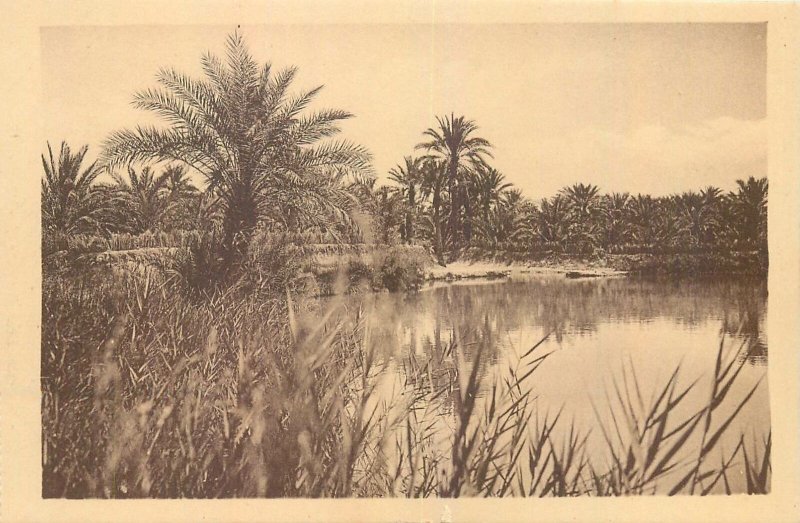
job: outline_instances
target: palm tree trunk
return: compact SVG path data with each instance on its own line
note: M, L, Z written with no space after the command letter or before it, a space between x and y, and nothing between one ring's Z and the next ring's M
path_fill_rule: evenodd
M412 184L409 190L409 208L406 217L406 225L407 243L412 245L414 236L413 227L413 214L415 210L415 190Z
M223 220L223 271L229 271L241 262L246 254L257 225L257 218L256 205L253 198L243 195L232 200L227 207Z
M441 218L440 214L441 202L441 185L438 181L434 187L432 204L433 208L434 241L434 249L438 264L445 267L443 240L441 226Z
M462 187L462 200L464 205L465 211L464 231L465 243L468 247L470 245L472 236L472 208L470 200L470 195L466 186Z
M448 167L448 178L450 198L450 211L448 225L448 233L453 251L457 251L460 244L460 234L461 230L460 217L461 208L462 204L460 196L460 192L457 186L457 159L451 158Z

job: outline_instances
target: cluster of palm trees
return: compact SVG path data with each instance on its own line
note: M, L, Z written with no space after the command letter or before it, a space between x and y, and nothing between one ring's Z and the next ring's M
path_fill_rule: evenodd
M488 163L491 156L491 143L475 135L477 128L475 122L452 115L438 119L438 127L425 130L425 140L416 147L425 153L418 157L408 156L388 173L392 186L379 187L377 205L383 241L395 235L400 242L430 244L440 259L459 257L466 249L487 252L506 251L535 254L562 253L579 254L652 252L688 252L703 249L746 250L767 249L767 178L738 180L738 190L726 193L715 187L663 197L622 193L601 194L598 186L580 183L565 187L556 195L536 203L528 199Z
M621 193L601 194L597 186L578 184L566 187L553 197L542 201L540 206L532 210L530 220L533 225L534 247L560 251L586 253L599 249L612 253L653 252L691 252L701 250L750 250L767 249L767 178L737 180L738 189L725 194L717 187L708 187L698 192L690 191L669 196L653 197L649 195Z
M87 146L74 153L64 142L57 160L51 148L42 157L45 174L42 184L42 217L44 233L81 234L137 233L173 229L219 229L221 250L231 261L246 250L257 229L266 227L295 232L314 231L337 241L399 242L429 246L441 264L471 251L557 252L576 253L687 250L702 248L760 249L766 247L767 180L759 179L739 180L738 190L724 195L717 187L666 197L616 193L603 195L595 185L575 184L540 202L531 202L490 165L492 144L478 135L476 122L455 114L437 118L437 126L425 130L415 156L408 156L388 174L391 185L377 185L367 150L347 141L334 139L350 112L332 109L311 112L306 109L321 87L294 95L288 92L297 69L274 71L269 64L258 65L248 52L241 36L236 32L228 38L225 61L207 53L201 58L205 78L197 80L167 68L158 73L159 88L136 93L133 105L158 114L168 125L115 131L105 142L98 162L82 168ZM202 181L202 191L192 184L190 174ZM103 172L111 181L97 182Z
M42 183L42 222L44 233L68 235L80 234L105 235L112 233L140 234L144 232L193 229L197 228L208 209L203 207L204 195L193 185L184 166L176 164L167 165L158 175L150 165L139 169L129 165L124 173L110 172L110 181L97 181L104 170L95 162L83 169L82 164L89 147L85 146L74 154L68 144L62 142L57 162L49 142L47 154L42 156L45 173Z

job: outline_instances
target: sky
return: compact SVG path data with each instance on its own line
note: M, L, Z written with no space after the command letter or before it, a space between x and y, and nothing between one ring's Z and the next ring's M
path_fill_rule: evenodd
M767 176L766 75L766 24L686 24L321 25L241 26L241 30L255 59L277 67L298 66L295 91L325 84L312 108L342 108L356 115L342 125L343 137L366 146L373 154L376 173L385 180L387 171L411 153L427 128L436 125L436 116L454 113L476 121L479 134L494 145L491 164L532 199L550 196L566 185L580 182L597 184L603 192L621 191L662 195L713 185L732 190L737 178ZM42 150L47 139L56 147L64 139L74 147L89 144L88 158L95 158L106 135L115 130L153 122L152 116L130 106L135 91L156 86L155 74L165 65L200 78L200 59L205 50L223 56L226 36L236 28L227 26L44 27L41 32Z

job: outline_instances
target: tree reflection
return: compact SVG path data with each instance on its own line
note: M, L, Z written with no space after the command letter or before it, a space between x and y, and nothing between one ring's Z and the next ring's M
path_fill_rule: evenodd
M508 334L523 328L538 328L544 333L551 333L559 343L567 336L580 336L594 333L603 323L642 323L660 319L672 320L680 328L693 328L713 322L721 322L721 332L748 343L747 359L751 364L765 364L767 355L767 343L764 325L767 292L765 280L723 277L672 281L665 279L625 278L600 278L573 280L549 275L487 283L441 285L413 294L389 293L348 297L350 311L360 306L368 313L373 339L387 357L397 357L404 353L442 355L452 343L460 346L467 360L472 358L476 343L484 344L487 361L494 361Z

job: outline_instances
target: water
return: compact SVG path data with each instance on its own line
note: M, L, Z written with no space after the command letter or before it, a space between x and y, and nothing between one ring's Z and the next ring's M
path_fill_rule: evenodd
M701 378L676 414L693 412L708 401L715 360L722 339L727 355L740 348L745 364L718 416L729 413L759 380L763 380L719 444L717 452L730 453L743 433L748 441L768 435L770 422L767 382L766 281L727 277L670 281L619 277L570 280L561 275L531 275L508 280L432 285L416 293L384 293L342 297L344 317L354 317L358 309L363 310L370 333L370 341L386 373L391 373L392 392L410 382L408 368L417 362L431 358L440 364L434 369L437 383L444 384L452 374L453 363L443 356L452 342L462 346L468 360L478 343L485 347L488 364L481 369L485 375L504 370L544 336L550 335L536 353L553 352L525 384L536 396L538 410L554 412L563 407L564 419L574 419L577 426L596 433L587 442L587 451L599 460L606 459L607 448L598 428L599 420L608 425L609 397L614 398L612 382L620 382L624 367L633 369L646 401L665 383L677 366L681 366L678 382L682 386ZM734 478L734 491L743 488L742 477Z

